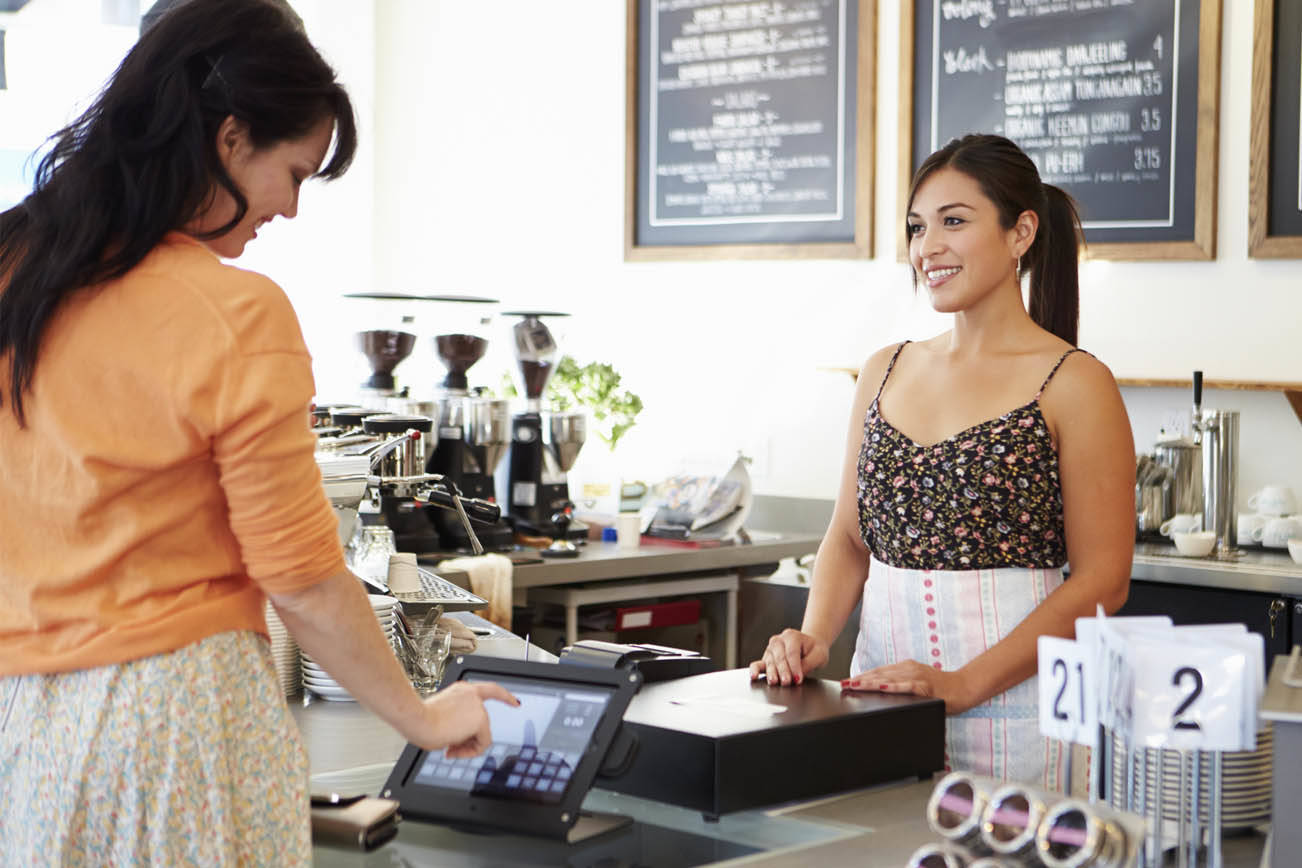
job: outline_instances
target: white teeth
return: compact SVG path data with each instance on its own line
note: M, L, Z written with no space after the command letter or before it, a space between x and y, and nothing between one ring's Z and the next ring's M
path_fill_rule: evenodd
M927 277L931 280L938 280L946 278L958 273L961 269L957 267L945 268L932 270L927 272Z

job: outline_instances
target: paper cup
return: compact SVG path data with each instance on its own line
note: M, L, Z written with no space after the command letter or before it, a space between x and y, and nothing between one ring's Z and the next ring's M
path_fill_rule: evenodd
M641 531L641 516L637 513L620 513L616 517L617 546L622 549L631 549L640 547Z

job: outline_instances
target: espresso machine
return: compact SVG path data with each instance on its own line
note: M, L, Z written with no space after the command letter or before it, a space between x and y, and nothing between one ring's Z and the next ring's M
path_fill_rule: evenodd
M556 343L543 318L568 316L562 312L520 311L503 314L522 318L513 328L514 348L526 401L524 411L512 418L510 456L506 478L499 476L499 501L506 503L509 517L518 532L528 535L550 537L558 541L545 555L571 556L577 551L566 541L587 538L587 526L572 519L573 504L570 499L566 474L572 467L586 438L586 417L580 412L542 414L542 394L557 362Z
M438 550L439 540L432 519L446 509L454 512L463 529L471 551L480 555L484 550L471 523L471 518L484 525L492 525L500 519L500 510L496 504L486 500L462 497L460 491L441 475L425 472L429 451L425 445L431 438L434 421L422 417L385 414L367 416L363 421L364 432L375 439L353 449L354 454L366 457L369 463L367 501L362 506L363 523L384 525L393 530L397 551L424 552Z
M441 476L466 497L491 501L495 498L494 474L509 445L509 405L507 401L487 398L471 393L467 373L487 352L488 340L479 333L487 318L480 313L481 305L496 304L496 300L473 297L441 296L429 300L454 303L445 315L436 316L440 331L433 339L435 350L446 371L436 402L438 442L428 461L427 472ZM432 517L438 536L438 551L465 551L472 547L460 517L437 511ZM505 551L514 548L514 533L508 521L500 520L490 525L477 525L474 532L486 550Z

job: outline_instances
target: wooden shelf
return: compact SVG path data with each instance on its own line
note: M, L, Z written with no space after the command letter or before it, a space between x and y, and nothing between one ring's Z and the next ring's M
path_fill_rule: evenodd
M1203 384L1204 389L1260 391L1302 392L1302 383L1204 379ZM1118 386L1147 387L1192 388L1192 379L1132 378L1116 378Z
M1203 379L1203 390L1275 391L1283 393L1301 424L1302 422L1302 382L1281 382L1234 380L1217 380ZM1118 386L1148 388L1179 388L1192 389L1192 379L1144 378L1125 377L1116 379ZM849 374L852 379L857 379L858 369L849 367L825 366L817 370Z
M1204 391L1211 389L1253 391L1269 391L1282 392L1292 408L1299 422L1302 423L1302 383L1286 382L1223 380L1203 380ZM1192 379L1117 378L1118 386L1145 387L1159 387L1192 389Z

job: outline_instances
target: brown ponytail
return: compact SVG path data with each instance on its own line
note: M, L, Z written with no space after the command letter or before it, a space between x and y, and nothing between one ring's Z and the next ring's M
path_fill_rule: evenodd
M1078 214L1074 201L1065 191L1053 185L1043 184L1045 207L1042 213L1036 208L1040 223L1036 239L1023 258L1024 267L1030 270L1030 295L1029 314L1038 325L1075 346L1077 342L1079 298L1078 252L1082 239Z

